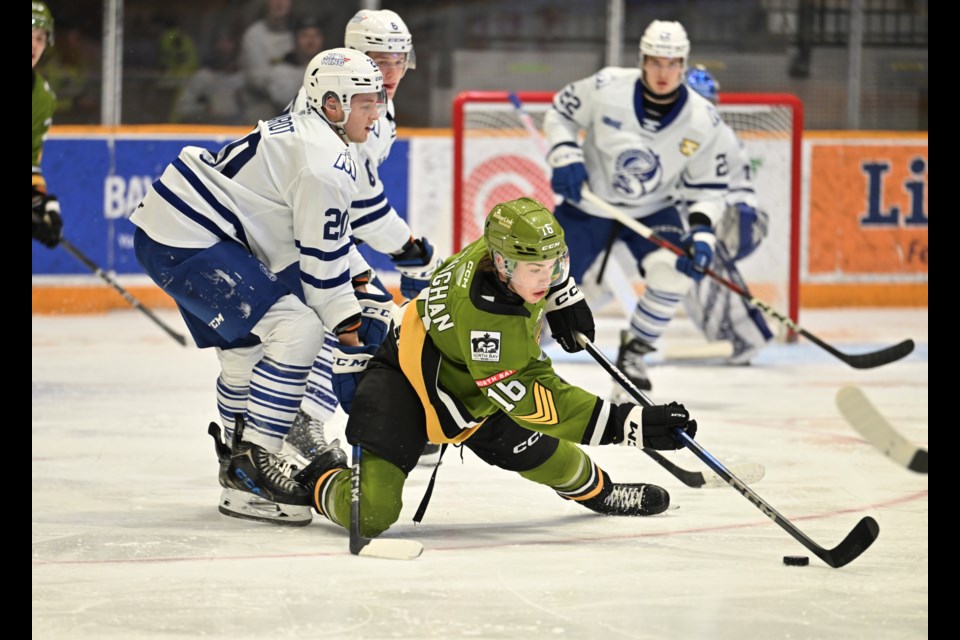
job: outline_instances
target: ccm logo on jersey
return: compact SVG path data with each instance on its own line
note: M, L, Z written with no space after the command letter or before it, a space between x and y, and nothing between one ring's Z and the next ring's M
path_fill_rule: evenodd
M471 359L475 361L496 362L500 361L501 337L501 332L470 331Z

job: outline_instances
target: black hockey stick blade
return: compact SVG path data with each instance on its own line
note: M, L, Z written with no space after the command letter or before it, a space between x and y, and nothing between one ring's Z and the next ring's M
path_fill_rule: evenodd
M704 272L718 283L740 296L750 305L784 324L787 328L811 341L854 368L862 369L878 367L901 359L913 351L914 343L910 338L895 345L874 352L862 354L846 354L800 327L794 320L776 310L768 304L751 295L746 288L730 281L707 267ZM651 242L680 256L686 255L684 250L656 233L655 231L594 194L588 187L584 186L581 193L584 200L605 211L614 219Z
M721 463L703 448L680 427L674 429L675 437L730 486L743 495L748 501L805 547L831 567L836 568L842 567L855 559L872 544L879 534L879 526L872 517L864 517L833 550L823 548L805 534L757 494L742 480L734 475ZM583 334L577 333L576 337L578 341L599 364L642 406L650 406L654 404Z
M367 557L401 560L411 560L421 556L423 549L423 545L417 541L392 539L368 538L361 535L359 530L360 516L360 463L363 449L358 445L353 446L353 463L351 471L351 501L349 535L349 547L351 554Z
M842 415L860 436L893 461L916 473L928 473L928 453L926 449L917 446L903 437L885 417L873 405L860 388L849 384L839 390L836 397L836 403Z
M726 486L726 482L720 477L712 473L705 474L698 471L691 471L678 466L655 450L645 448L641 450L650 457L685 485L692 488L700 488L705 487L712 488ZM762 479L765 474L765 469L763 465L756 463L747 463L739 465L732 465L731 468L737 477L742 478L745 483L752 484Z
M838 568L846 565L858 557L875 541L879 534L879 524L871 517L867 516L861 519L858 523L837 546L831 549L825 549L810 538L751 489L741 480L735 476L685 432L680 428L675 428L675 434L683 443L689 449L732 487L742 494L764 514L811 552L833 568Z
M187 343L186 337L175 331L159 318L152 310L145 306L113 278L69 241L65 237L61 237L59 244L88 268L92 272L114 288L129 304L143 313L172 338L184 347Z
M907 339L893 345L871 352L859 354L848 354L842 352L803 329L795 326L797 333L811 341L854 368L861 369L874 368L900 360L913 352L915 345L913 339Z

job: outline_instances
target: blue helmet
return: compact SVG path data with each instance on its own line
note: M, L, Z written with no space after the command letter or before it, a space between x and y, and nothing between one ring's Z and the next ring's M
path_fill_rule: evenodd
M715 106L718 102L719 82L701 65L696 65L687 69L686 76L686 82L689 88L708 100Z

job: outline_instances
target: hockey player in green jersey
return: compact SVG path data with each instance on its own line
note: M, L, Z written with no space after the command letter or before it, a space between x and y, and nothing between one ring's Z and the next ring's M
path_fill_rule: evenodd
M47 47L53 44L53 16L44 2L34 1L32 5L32 27L33 33L32 62L33 66L32 79L32 237L51 249L59 244L62 231L62 223L59 204L56 196L48 193L40 165L43 144L47 132L52 122L56 99L46 80L35 69Z
M486 219L484 236L444 262L417 299L406 307L375 355L361 348L344 348L334 355L335 387L342 406L350 413L345 433L350 444L361 446L360 534L369 537L381 534L400 517L403 482L416 463L426 441L466 446L484 461L544 485L591 510L608 515L641 516L659 514L669 506L669 493L654 484L617 484L578 446L615 444L673 450L682 447L671 431L681 425L693 437L697 424L678 403L643 408L629 403L616 405L560 379L539 343L545 317L553 336L566 351L580 351L575 332L594 338L593 317L581 293L568 275L568 255L563 230L549 210L534 200L522 198L495 206ZM351 481L343 450L330 446L295 478L313 494L313 508L336 524L349 527Z

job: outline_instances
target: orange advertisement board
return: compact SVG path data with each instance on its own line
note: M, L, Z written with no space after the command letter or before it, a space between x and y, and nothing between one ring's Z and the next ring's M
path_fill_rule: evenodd
M806 253L801 279L805 283L903 283L926 284L928 268L928 148L926 135L909 138L866 138L809 140L809 179Z

